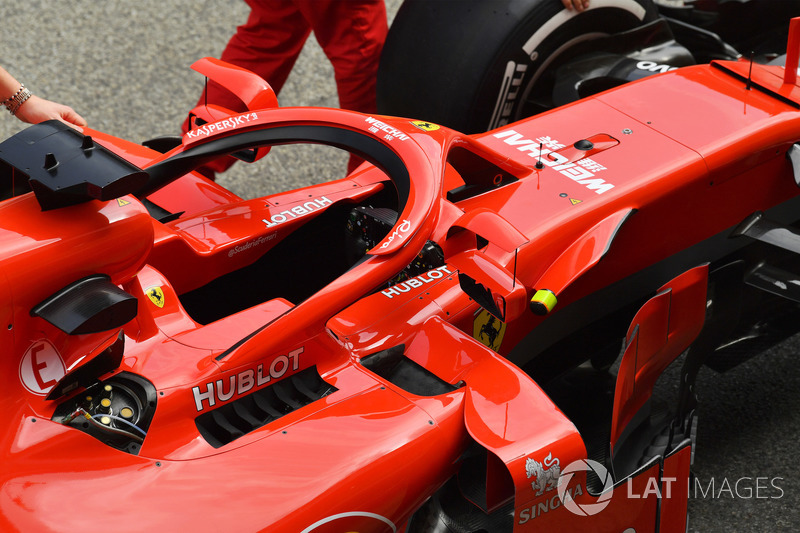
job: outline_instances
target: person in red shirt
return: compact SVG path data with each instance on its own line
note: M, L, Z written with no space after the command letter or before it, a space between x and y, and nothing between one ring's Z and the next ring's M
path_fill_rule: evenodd
M246 0L251 9L247 22L239 27L228 43L221 56L222 60L254 72L269 83L277 95L285 83L311 31L333 65L340 107L369 114L376 113L376 79L380 56L388 30L385 0ZM230 92L210 81L197 104L211 103L238 112L246 111L244 104ZM210 177L229 168L236 160L228 157L208 163L201 171ZM580 12L588 8L590 0L561 0L566 9ZM353 170L362 160L352 156L348 165L348 172ZM182 127L184 133L190 128L190 118L186 118Z
M340 107L365 113L376 113L376 78L380 55L388 30L385 0L246 0L251 9L247 22L239 27L228 43L221 56L223 61L248 69L266 80L277 94L285 83L311 31L333 65ZM230 92L210 81L197 104L209 103L221 106L236 112L246 112L244 104ZM235 160L230 157L208 163L208 170L219 173L230 167ZM347 170L352 170L360 161L352 158ZM185 133L190 126L188 117L181 128Z

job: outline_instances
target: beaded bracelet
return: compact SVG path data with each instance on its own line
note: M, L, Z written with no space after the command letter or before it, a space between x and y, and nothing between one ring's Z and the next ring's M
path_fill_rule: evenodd
M24 84L21 84L20 88L13 94L9 97L5 99L2 101L3 105L7 105L7 101L8 102L12 101L15 97L21 93L24 88Z
M15 115L21 105L31 97L32 93L22 84L19 90L13 95L4 101L2 102L12 115Z

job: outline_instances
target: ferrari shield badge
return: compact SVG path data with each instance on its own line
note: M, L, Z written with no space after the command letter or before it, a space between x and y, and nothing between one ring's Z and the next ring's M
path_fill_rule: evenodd
M435 131L441 128L436 124L424 121L412 121L411 124L420 129L427 132Z
M473 337L480 342L493 350L498 351L501 345L506 328L506 324L495 317L485 310L483 310L474 318L473 331Z
M164 305L164 295L163 291L160 286L146 288L145 292L153 304L162 309Z

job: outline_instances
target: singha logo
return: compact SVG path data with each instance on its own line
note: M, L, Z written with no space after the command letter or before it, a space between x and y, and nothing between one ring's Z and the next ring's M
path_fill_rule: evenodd
M533 490L536 491L536 496L540 496L545 492L558 488L561 473L559 460L552 457L552 453L549 453L547 457L543 460L543 464L531 458L526 459L526 470L528 478L535 478L531 485Z

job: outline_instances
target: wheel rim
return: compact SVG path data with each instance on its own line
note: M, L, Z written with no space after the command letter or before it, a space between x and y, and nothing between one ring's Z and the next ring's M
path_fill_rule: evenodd
M520 101L520 104L512 115L514 121L529 117L550 109L554 107L552 94L554 85L555 73L558 68L574 57L585 48L585 44L610 35L603 32L594 32L576 37L563 44L547 57L542 64L538 66L531 77L525 84ZM541 78L542 82L538 83Z

